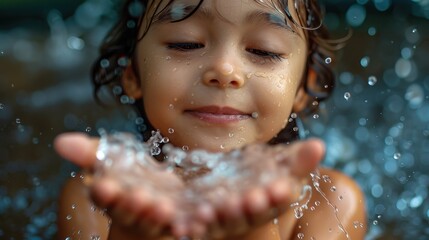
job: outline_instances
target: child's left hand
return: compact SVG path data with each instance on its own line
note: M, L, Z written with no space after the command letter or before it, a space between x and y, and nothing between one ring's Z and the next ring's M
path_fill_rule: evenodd
M277 164L288 166L292 175L276 179L262 186L256 186L240 194L229 192L221 199L209 198L206 205L194 207L195 214L193 221L185 222L173 222L178 211L182 206L177 202L171 200L171 196L177 196L186 187L181 178L174 174L165 171L153 172L145 177L142 181L153 181L159 184L159 189L171 189L168 195L158 195L156 199L145 188L135 188L127 189L122 187L115 179L109 178L98 179L91 182L90 186L93 199L99 206L107 208L112 220L110 239L120 238L137 239L143 236L150 237L158 237L167 235L179 237L184 235L193 236L209 235L220 237L242 234L254 227L262 224L275 217L287 208L297 197L298 193L291 190L290 186L301 182L317 165L323 156L324 150L323 145L317 140L309 140L294 143L284 148L283 152L284 160ZM92 169L96 161L95 155L98 147L98 140L89 138L82 134L64 134L56 139L55 147L61 156L84 168ZM258 164L255 168L262 172L267 169L264 164Z

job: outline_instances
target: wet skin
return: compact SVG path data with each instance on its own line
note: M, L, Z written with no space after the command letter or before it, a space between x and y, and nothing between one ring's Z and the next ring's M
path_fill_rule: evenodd
M177 147L186 146L192 149L202 148L211 151L227 151L255 143L266 143L276 135L287 123L294 104L300 100L296 97L305 66L307 54L305 36L302 28L293 30L272 21L279 14L271 8L262 6L252 0L234 1L225 0L211 1L207 0L195 14L186 20L175 23L164 21L153 23L146 35L137 45L135 62L138 72L134 72L130 66L126 69L122 82L126 93L135 99L142 98L147 115L151 123ZM219 200L225 204L219 205L213 203L199 211L194 220L188 223L171 223L177 207L168 197L153 198L145 188L124 189L115 179L107 178L89 182L89 189L78 179L73 179L65 186L60 203L60 235L64 238L71 235L79 228L81 236L101 235L103 239L108 238L107 218L89 210L91 198L99 206L107 209L112 222L109 239L158 239L163 236L199 235L206 234L223 238L242 239L291 239L301 233L321 239L343 239L345 235L337 231L338 223L329 206L322 204L318 211L307 213L304 218L297 220L289 209L281 212L278 225L267 220L274 218L273 210L283 209L298 197L287 186L305 181L323 157L324 148L320 141L310 140L291 144L286 150L288 157L283 164L287 165L293 173L293 178L280 178L262 187L256 187L241 195ZM328 170L322 170L322 174L329 174L347 200L334 202L341 211L340 219L347 229L353 230L353 221L365 222L363 197L357 185L342 174ZM94 165L97 140L74 134L60 136L56 141L55 146L60 155L82 167L91 169ZM157 181L161 185L175 183L178 191L186 186L181 176L161 171L151 176L142 176L142 181ZM71 203L87 207L78 214L86 219L87 224L82 224L77 215L70 221L65 221ZM365 230L349 231L353 239L362 239ZM312 201L325 202L321 197L314 193ZM338 196L326 190L328 197L335 200ZM169 133L168 129L174 129L174 134ZM154 9L148 9L149 15Z

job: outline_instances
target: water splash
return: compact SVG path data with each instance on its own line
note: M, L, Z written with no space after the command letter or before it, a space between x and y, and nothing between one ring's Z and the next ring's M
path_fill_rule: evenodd
M304 185L301 196L299 198L297 202L293 203L290 205L294 210L294 212L295 218L299 219L303 217L304 215L304 210L307 210L308 208L308 204L311 199L312 195L312 190L311 186L307 185Z
M338 224L338 228L344 233L346 238L349 240L351 240L349 234L343 225L341 221L338 216L338 210L337 206L332 203L325 194L320 187L320 182L318 181L322 179L326 182L325 180L328 178L324 177L328 175L326 175L320 176L320 172L317 168L315 171L310 174L313 184L313 185L316 190L326 201L329 207L330 206L333 210L334 214ZM331 190L332 192L332 187Z
M130 133L121 133L107 134L105 130L100 130L101 137L96 155L98 160L95 168L94 177L112 176L121 184L130 187L142 187L154 196L165 196L171 199L180 206L178 217L181 221L186 221L192 218L196 206L201 206L207 203L213 203L221 199L227 198L229 194L241 194L257 186L263 186L278 178L290 176L287 164L281 165L287 158L286 145L271 146L260 144L250 145L242 149L224 153L212 153L202 150L186 150L172 146L165 137L162 137L159 131L154 131L151 138L145 143L140 142ZM301 191L302 193L297 202L290 206L294 208L297 217L301 216L311 198L311 187L307 184ZM177 180L170 182L163 182L158 179L173 173L173 171L181 170L181 174L186 180L186 186L174 175ZM157 161L154 157L162 154L164 161ZM291 183L290 188L294 190L299 184ZM141 181L142 177L146 181Z

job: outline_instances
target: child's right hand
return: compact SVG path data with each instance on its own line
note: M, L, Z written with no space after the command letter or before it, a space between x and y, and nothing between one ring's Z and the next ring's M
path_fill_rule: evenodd
M297 198L297 194L290 190L289 186L297 183L308 176L310 172L314 170L324 154L324 148L319 140L308 140L294 143L285 148L284 160L278 163L289 167L293 175L283 178L276 179L263 187L255 187L241 194L228 193L224 199L212 199L206 205L197 207L194 221L184 222L173 222L181 204L171 200L170 196L177 193L170 192L168 196L158 196L154 198L150 191L141 187L124 188L114 179L106 177L94 180L90 183L91 195L96 204L107 209L112 219L110 238L129 239L145 237L158 237L168 235L178 236L189 235L198 236L206 233L220 237L245 233L254 227L262 224L275 217L278 211L283 211ZM60 135L55 142L55 147L60 155L83 168L92 169L97 161L95 156L98 146L98 139L88 137L82 134L71 133ZM181 177L170 172L158 171L147 176L141 181L155 181L160 188L176 189L178 196L185 186ZM258 164L258 171L265 171L264 164Z

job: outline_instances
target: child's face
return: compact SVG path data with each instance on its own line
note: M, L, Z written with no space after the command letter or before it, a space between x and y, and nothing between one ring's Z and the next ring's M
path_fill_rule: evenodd
M287 124L298 88L305 68L307 52L304 34L300 29L293 31L283 22L285 17L274 9L260 5L253 0L205 0L195 14L185 20L174 23L170 21L182 17L183 12L188 13L182 6L195 5L198 1L175 1L171 10L165 17L165 21L154 22L144 38L138 43L136 53L136 64L140 77L141 91L147 116L153 126L169 139L177 147L201 148L211 151L227 151L250 143L267 142L275 136Z

